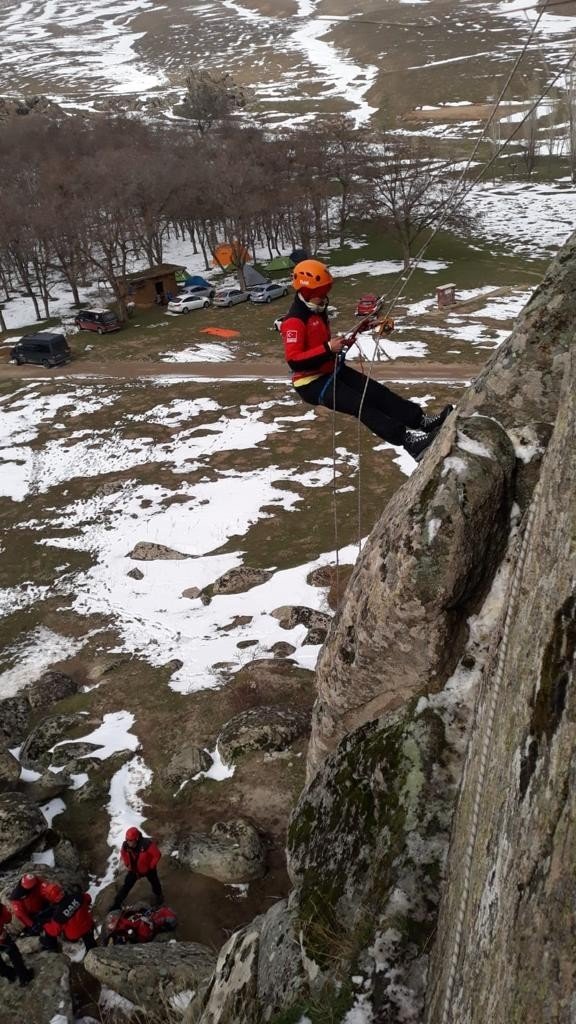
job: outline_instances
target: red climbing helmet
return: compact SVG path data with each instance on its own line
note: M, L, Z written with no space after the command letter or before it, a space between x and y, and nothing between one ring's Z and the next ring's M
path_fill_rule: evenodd
M127 842L138 841L141 837L141 832L135 827L131 827L127 829L125 834L125 838Z
M38 884L39 880L37 876L30 874L24 874L21 879L20 883L23 889L27 890L31 890Z
M43 888L43 894L48 901L52 903L57 903L64 897L64 889L57 883L46 883Z

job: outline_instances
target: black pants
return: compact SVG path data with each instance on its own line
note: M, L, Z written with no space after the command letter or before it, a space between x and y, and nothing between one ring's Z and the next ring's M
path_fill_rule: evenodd
M39 940L42 948L50 952L59 952L59 946L57 938L44 932ZM86 951L90 950L96 946L96 941L93 930L91 930L80 937L84 943Z
M329 408L361 419L361 422L380 438L394 445L402 445L405 439L405 428L418 429L423 415L421 407L416 403L397 395L385 386L348 366L344 362L337 371L335 380L329 375L325 375L303 386L295 388L297 392L304 401L313 405L321 404ZM366 391L362 401L365 387Z
M113 904L113 908L120 909L125 898L141 876L132 871L128 871L125 877L123 884L118 892ZM152 868L145 876L148 880L154 894L159 901L163 900L163 892L156 868Z
M29 978L29 973L16 943L13 940L9 939L0 945L0 977L8 978L12 976L12 970L19 981L27 981ZM4 959L5 954L10 960L12 965L12 969L6 963Z

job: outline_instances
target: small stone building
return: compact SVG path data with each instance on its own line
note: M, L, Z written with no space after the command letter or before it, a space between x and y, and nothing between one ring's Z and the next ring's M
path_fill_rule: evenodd
M154 267L148 268L126 275L122 282L125 301L134 303L138 307L148 307L158 304L165 304L171 297L175 297L177 293L176 273L183 270L183 266L170 264L163 264Z

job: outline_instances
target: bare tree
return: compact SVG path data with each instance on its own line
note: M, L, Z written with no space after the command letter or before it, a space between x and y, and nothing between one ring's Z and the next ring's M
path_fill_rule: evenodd
M183 107L185 115L192 120L199 134L203 135L216 124L220 125L228 121L233 111L244 108L246 104L245 92L236 84L228 73L211 72L207 70L196 70L192 69L185 78L187 94Z

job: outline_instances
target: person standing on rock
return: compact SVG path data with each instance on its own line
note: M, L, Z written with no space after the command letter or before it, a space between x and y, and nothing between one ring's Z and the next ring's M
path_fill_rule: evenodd
M343 354L346 344L346 338L332 338L328 316L328 295L334 280L325 264L308 258L295 266L292 281L296 294L292 305L281 325L286 359L293 373L292 382L301 399L312 406L321 405L358 418L376 435L390 444L403 447L416 461L420 460L454 407L449 405L436 415L426 416L420 405L398 395L383 385L345 364Z
M38 876L25 873L10 894L9 899L11 910L15 917L24 927L25 934L40 934L41 924L38 918L49 905L45 892L46 882Z
M41 939L42 947L51 952L58 952L58 937L62 936L70 941L83 941L87 952L96 945L94 933L94 921L90 908L92 902L89 893L66 893L58 883L46 883L45 888L46 897L50 905L49 915L44 911L43 932Z
M7 930L7 925L12 921L12 914L4 905L0 903L0 976L13 984L17 979L22 987L26 986L34 976L34 971L26 966L16 943ZM4 956L8 957L11 962L11 967L4 961Z
M126 831L125 838L120 851L121 860L128 870L123 883L109 910L116 910L120 909L127 895L139 879L147 877L155 897L158 906L163 902L163 893L157 870L157 866L161 857L161 851L153 839L143 836L139 829L132 827Z

